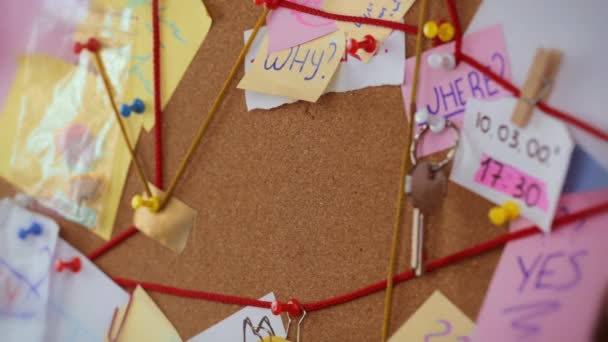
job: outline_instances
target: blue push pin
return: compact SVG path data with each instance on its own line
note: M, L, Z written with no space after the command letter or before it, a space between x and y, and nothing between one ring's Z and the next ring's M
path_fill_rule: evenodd
M145 110L145 106L144 102L140 99L136 98L133 102L133 104L132 105L124 104L121 106L121 115L126 118L130 116L132 112L139 114L143 113Z
M42 234L42 226L38 223L34 221L28 229L20 229L18 233L18 235L21 240L25 240L29 235L34 235L38 236Z

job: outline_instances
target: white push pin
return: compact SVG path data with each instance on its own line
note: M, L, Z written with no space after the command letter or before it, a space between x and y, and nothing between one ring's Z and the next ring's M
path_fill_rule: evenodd
M440 133L445 129L446 125L446 120L443 116L439 115L431 115L426 108L424 108L417 111L415 115L414 119L417 125L421 125L428 124L430 130L434 133Z
M449 53L442 54L438 53L432 53L427 59L428 64L431 68L436 69L443 68L447 70L452 70L455 68L456 64L455 58L453 54Z
M430 114L426 108L425 106L424 108L417 110L414 117L416 124L420 125L428 123L430 116Z

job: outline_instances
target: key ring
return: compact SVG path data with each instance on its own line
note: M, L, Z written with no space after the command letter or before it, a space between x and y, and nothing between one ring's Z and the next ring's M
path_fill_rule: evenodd
M435 172L440 170L447 166L453 159L459 144L460 140L460 133L458 129L450 120L446 119L446 127L454 133L454 143L448 152L445 159L439 162L432 164L432 171ZM419 143L427 132L429 131L429 124L424 124L419 132L415 136L410 147L410 158L413 166L417 165L418 159L416 155Z

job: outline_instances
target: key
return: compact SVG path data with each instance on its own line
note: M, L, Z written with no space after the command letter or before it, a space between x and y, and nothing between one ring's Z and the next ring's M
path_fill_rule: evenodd
M445 195L447 180L445 173L439 170L435 171L433 162L423 161L418 163L412 168L407 177L406 184L406 193L411 197L413 206L412 239L412 243L411 266L415 271L416 276L421 276L424 271L424 262L423 258L424 242L424 226L425 216L435 211L442 202L441 198Z

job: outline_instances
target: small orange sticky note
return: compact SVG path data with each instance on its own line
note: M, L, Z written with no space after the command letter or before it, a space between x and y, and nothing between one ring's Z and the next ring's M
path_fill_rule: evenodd
M159 242L177 253L181 253L185 248L190 232L194 226L197 216L197 211L180 201L175 197L171 197L162 210L156 213L152 213L148 208L142 207L135 210L134 215L134 225L141 231L149 237ZM163 199L164 194L162 191L150 184L151 191L153 195Z

